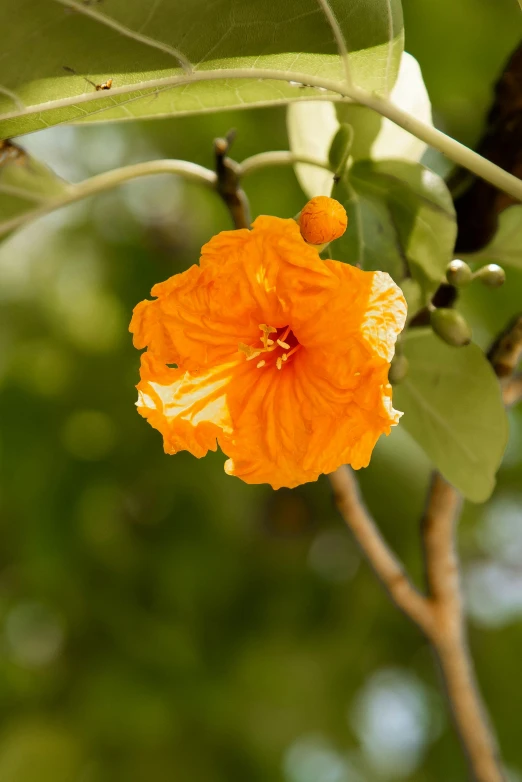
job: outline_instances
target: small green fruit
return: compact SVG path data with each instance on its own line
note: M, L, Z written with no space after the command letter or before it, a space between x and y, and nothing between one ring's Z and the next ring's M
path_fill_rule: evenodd
M503 268L496 264L489 264L478 270L475 275L485 285L489 287L499 287L504 284L506 276Z
M446 268L446 278L449 283L457 287L467 285L473 279L473 274L469 266L463 261L455 258Z
M445 308L439 308L432 311L430 320L433 331L442 339L450 345L458 347L465 346L471 342L472 334L471 330L467 322L462 315L453 309Z
M406 377L409 366L409 362L405 355L395 355L391 363L389 374L389 381L392 385L396 385L402 381Z

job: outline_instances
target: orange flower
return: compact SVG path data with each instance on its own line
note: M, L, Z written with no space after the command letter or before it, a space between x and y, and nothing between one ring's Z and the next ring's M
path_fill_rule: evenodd
M153 301L143 301L136 306L130 327L136 348L149 348L142 356L138 410L163 435L165 452L172 454L185 449L199 458L219 446L229 458L224 469L250 483L269 483L275 488L297 486L348 462L356 469L367 465L378 437L398 421L400 414L392 409L388 371L396 338L405 323L406 306L402 293L385 272L365 272L337 261L321 260L316 249L305 242L295 221L263 216L254 221L253 228L221 232L203 247L200 263L152 288Z

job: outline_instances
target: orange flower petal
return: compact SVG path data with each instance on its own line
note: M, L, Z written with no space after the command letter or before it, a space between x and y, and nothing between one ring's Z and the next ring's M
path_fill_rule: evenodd
M139 410L163 435L167 453L185 449L200 457L218 444L229 457L225 470L250 483L268 482L275 488L308 482L346 462L357 468L367 465L377 438L398 421L399 414L393 410L387 375L396 337L404 324L406 310L403 295L386 273L364 271L335 261L321 261L316 249L305 243L295 221L261 216L249 230L222 232L202 248L201 264L154 287L155 301L142 302L135 310L131 326L137 347L149 346L142 358L142 379L139 385Z
M137 405L139 413L149 420L149 423L163 434L165 451L171 454L186 449L198 457L204 456L210 450L216 450L216 438L222 431L232 431L232 424L229 413L227 399L227 387L232 381L237 362L211 368L204 372L194 375L179 369L171 369L157 362L150 353L146 352L142 357L141 372L141 381L137 386L139 395Z
M393 358L395 343L398 335L402 330L406 321L407 309L405 300L401 290L393 281L389 275L379 271L373 272L372 285L366 311L361 328L364 338L378 355L390 362Z

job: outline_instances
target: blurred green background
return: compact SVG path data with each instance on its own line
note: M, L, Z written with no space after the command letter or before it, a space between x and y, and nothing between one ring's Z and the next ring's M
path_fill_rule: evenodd
M221 453L199 461L187 454L165 457L160 435L138 416L134 407L139 358L126 331L133 306L148 295L152 285L196 262L200 246L219 230L231 227L226 210L213 194L168 176L138 181L47 217L14 236L0 248L0 781L7 782L384 782L391 779L456 782L465 778L465 765L448 717L431 655L420 634L389 603L334 509L326 479L291 491L248 486L224 474ZM511 439L494 498L483 507L466 505L460 536L472 648L481 684L497 728L512 782L522 781L519 678L522 649L522 415L511 412ZM471 145L480 134L495 79L520 37L520 9L514 0L405 0L406 48L420 60L438 126ZM74 181L123 164L163 157L186 158L212 167L212 139L235 126L237 160L263 150L287 148L284 109L266 109L137 124L54 128L19 141L63 176ZM416 579L422 579L417 525L429 476L429 462L399 427L379 443L372 464L359 475L372 512ZM482 346L520 309L522 274L509 270L507 286L493 292L472 287L464 298L464 308ZM305 201L291 170L269 169L246 182L253 212L293 216Z

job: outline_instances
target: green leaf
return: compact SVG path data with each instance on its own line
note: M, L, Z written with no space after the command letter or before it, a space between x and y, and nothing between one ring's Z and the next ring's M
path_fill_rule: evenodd
M399 159L419 163L428 145L401 128L390 120L363 106L344 103L340 103L335 105L339 122L351 124L353 131L354 139L351 151L352 156L355 160L370 159L374 160ZM398 77L390 96L390 101L423 122L432 125L431 104L418 62L412 55L403 51Z
M508 436L508 425L498 380L484 354L476 344L458 348L448 346L427 329L414 329L408 333L404 341L404 352L409 362L409 370L405 379L394 388L394 406L404 412L401 424L425 451L441 474L472 502L484 502L492 493L495 483L495 474L501 462Z
M336 41L344 40L353 82L367 89L387 92L395 81L403 43L401 0L247 0L160 0L151 3L140 0L104 0L98 3L76 0L7 0L1 12L4 31L2 81L0 88L0 137L5 138L65 122L122 120L201 112L248 105L282 103L316 95L318 90L301 86L316 77L345 81L345 67ZM284 72L284 80L252 78L247 74L252 68ZM245 78L220 78L220 71L245 72ZM94 89L112 79L111 90Z
M360 161L354 164L347 174L333 189L332 196L345 205L349 219L348 229L343 237L336 242L332 250L334 256L349 263L358 264L364 269L387 271L402 288L408 301L409 317L426 305L444 277L446 266L451 261L456 235L456 223L453 203L444 181L433 172L417 163L390 160L386 161Z
M374 160L397 159L419 162L427 147L425 143L372 110L360 105L345 103L332 104L326 101L292 102L287 109L287 120L290 148L297 155L313 157L322 162L332 161L332 155L339 158L338 151L333 148L339 144L338 130L342 127L350 127L349 143L351 160L370 159ZM410 54L403 52L397 79L390 95L390 101L427 124L432 124L431 105L418 63ZM332 177L314 167L303 164L296 164L296 173L303 190L310 198L319 195L331 195L333 181Z
M497 232L489 244L480 251L465 256L466 260L472 263L477 261L484 262L493 262L522 268L522 205L514 205L505 210L500 214Z
M58 177L44 165L30 156L18 146L8 142L0 142L0 236L5 233L10 222L25 215L29 218L32 212L36 212L56 201L60 201L69 191L70 185Z

